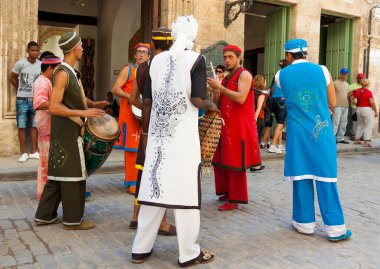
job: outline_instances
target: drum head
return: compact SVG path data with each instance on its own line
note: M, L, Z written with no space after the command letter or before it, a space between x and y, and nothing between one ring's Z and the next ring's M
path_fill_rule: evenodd
M119 135L120 130L117 121L111 116L107 114L105 114L99 118L89 118L86 123L86 127L91 134L100 139L108 141L116 139Z

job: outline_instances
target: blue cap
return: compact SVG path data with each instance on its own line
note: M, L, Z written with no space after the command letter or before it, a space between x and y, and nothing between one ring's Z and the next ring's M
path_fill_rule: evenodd
M348 74L349 73L349 69L345 68L343 68L340 70L340 74Z
M284 46L286 52L296 53L299 52L306 52L307 50L307 41L303 39L294 39L287 41Z

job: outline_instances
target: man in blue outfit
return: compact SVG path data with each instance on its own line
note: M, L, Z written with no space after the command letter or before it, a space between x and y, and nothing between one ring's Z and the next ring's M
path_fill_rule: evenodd
M339 241L351 237L351 231L346 229L343 213L338 194L337 185L337 152L333 128L330 117L330 111L334 109L336 101L334 86L331 76L326 67L311 63L306 60L307 50L307 42L302 39L292 39L285 44L286 59L290 65L277 73L275 79L278 87L283 90L287 109L287 138L284 176L286 180L293 180L293 226L296 231L305 234L314 234L315 222L314 197L314 179L316 187L319 205L327 236L330 241Z

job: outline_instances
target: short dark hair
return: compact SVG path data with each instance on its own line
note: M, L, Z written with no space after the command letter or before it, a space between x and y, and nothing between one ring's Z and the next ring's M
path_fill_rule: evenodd
M153 40L154 47L155 49L159 49L163 51L165 51L169 50L173 43L173 41L171 40ZM159 37L157 36L164 37L171 37L171 30L165 27L161 27L152 31L152 37Z
M60 64L56 63L54 64L41 64L41 72L45 72L49 67L52 67L53 69ZM52 54L47 55L44 57L43 57L44 59L48 59L57 58L57 56L55 56L55 55L51 53ZM42 60L42 58L40 59Z
M42 60L42 58L47 58L47 56L51 56L51 55L55 56L52 52L48 51L45 51L41 53L39 60Z
M216 71L217 69L221 69L224 73L225 71L225 66L223 65L217 65L216 67Z
M299 52L293 53L287 52L291 54L294 60L297 60L306 58L307 54L307 51L303 52Z
M37 43L38 42L32 41L30 41L27 45L27 50L28 50L32 47L36 46L39 47Z

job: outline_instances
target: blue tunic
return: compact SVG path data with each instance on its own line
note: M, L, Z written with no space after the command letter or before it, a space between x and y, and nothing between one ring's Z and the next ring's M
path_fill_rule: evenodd
M285 168L284 175L286 180L292 180L313 179L328 182L336 182L337 176L337 152L333 129L331 122L327 97L327 81L322 66L302 60L298 60L291 65L281 70L276 81L284 92L285 101L288 115L287 122L287 134L286 147Z
M276 83L275 82L273 86L274 88L274 92L273 90L272 98L284 98L284 94L282 90L280 89Z

